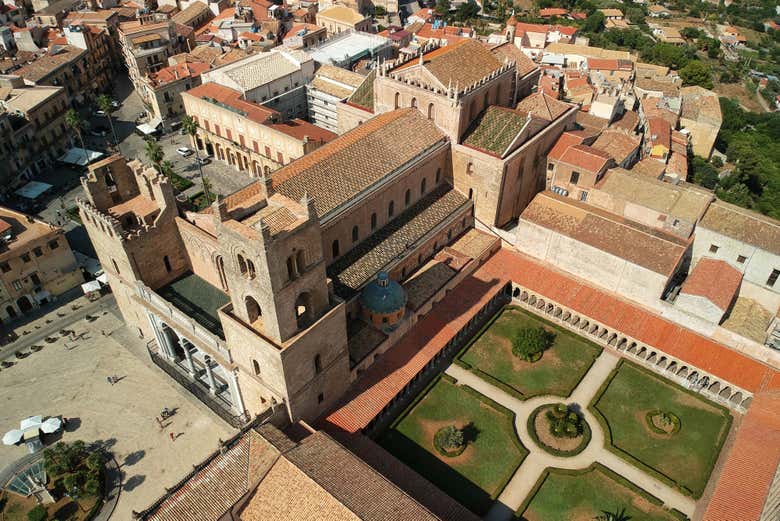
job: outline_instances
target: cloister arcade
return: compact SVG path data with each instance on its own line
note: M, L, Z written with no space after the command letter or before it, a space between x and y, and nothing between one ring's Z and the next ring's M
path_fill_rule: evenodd
M570 309L519 285L512 283L512 302L603 346L610 348L667 378L710 399L743 413L752 401L751 393L672 356L659 349L642 343L616 330L607 327L582 314Z

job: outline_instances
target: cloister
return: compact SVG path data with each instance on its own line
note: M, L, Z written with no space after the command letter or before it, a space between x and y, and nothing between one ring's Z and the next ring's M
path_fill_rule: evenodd
M752 399L752 394L732 384L672 356L653 346L647 345L628 336L617 330L611 329L583 314L574 311L567 307L512 282L512 302L601 345L615 350L625 356L634 360L669 379L699 393L712 400L725 405L739 412L745 412Z

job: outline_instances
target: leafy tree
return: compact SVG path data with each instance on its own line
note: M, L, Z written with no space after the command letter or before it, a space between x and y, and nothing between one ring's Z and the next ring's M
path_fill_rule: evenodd
M469 0L459 5L456 11L455 18L460 22L464 22L470 19L477 17L480 9L479 5L473 0Z
M697 85L709 89L713 88L712 71L710 67L702 62L695 60L696 61L691 61L681 69L679 70L679 74L683 81L683 84L687 86L692 85Z
M144 147L144 151L147 158L155 167L159 173L163 173L162 168L162 162L164 158L164 153L162 148L157 141L151 139L147 139Z
M693 182L709 189L713 190L717 187L719 180L718 173L716 169L702 158L700 157L694 157L691 163L692 169L692 176Z
M112 134L113 140L115 145L118 145L118 141L113 122L112 118L112 114L115 110L112 101L110 97L102 93L97 99L97 103L99 108L104 112L109 123Z
M462 430L458 429L453 425L448 425L442 429L440 438L443 448L451 450L460 448L464 442L464 438Z
M513 354L526 361L531 361L538 357L538 355L551 346L555 337L554 333L546 330L542 327L533 328L527 327L519 330L513 339L512 348Z
M703 32L699 29L695 27L685 27L679 31L682 36L687 39L697 39L703 37Z
M600 11L594 11L585 21L581 27L581 31L585 33L599 33L603 31L605 24L605 15Z
M89 161L83 139L83 130L87 128L87 124L81 116L76 110L71 108L66 111L65 116L65 123L71 130L75 132L81 145L82 150L84 151L85 161Z
M451 5L450 0L436 0L435 12L442 16L448 16Z
M626 9L626 16L631 23L636 25L640 25L645 23L645 12L641 8L635 7L631 7Z
M29 521L46 521L48 518L48 513L46 509L41 505L37 505L27 513L27 517Z
M86 464L87 468L94 472L99 471L103 468L104 464L104 457L102 453L98 452L93 452L88 456L86 460Z
M196 140L196 136L198 128L198 124L196 120L189 115L185 115L181 121L184 132L190 136L195 151L196 161L198 166L199 174L207 202L209 205L211 202L211 197L210 193L211 185L205 177L203 173L201 161L200 160L199 151Z
M165 177L170 178L174 175L174 167L173 163L169 160L163 160L160 166L160 171Z

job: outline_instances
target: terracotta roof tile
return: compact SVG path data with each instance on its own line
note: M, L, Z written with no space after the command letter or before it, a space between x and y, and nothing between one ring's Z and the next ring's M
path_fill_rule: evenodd
M553 147L548 154L548 159L557 160L561 159L568 148L577 144L582 144L585 140L585 136L570 131L566 131L560 136Z
M662 350L666 353L751 392L757 392L762 386L780 389L780 375L773 369L631 303L546 266L529 257L508 249L501 249L451 291L448 297L435 305L434 312L423 316L403 338L353 384L339 405L325 418L325 422L342 431L355 433L367 426L404 387L507 282L512 281L596 320L608 327L618 329L631 338ZM710 521L736 520L740 517L720 517Z
M371 185L444 140L446 136L430 121L414 108L407 108L381 114L274 173L273 178L275 189L294 200L300 200L306 193L314 199L318 213L321 218Z
M591 146L580 144L576 144L567 148L562 155L560 161L575 167L582 171L594 173L598 173L605 169L612 159L609 154Z
M520 219L554 231L662 275L670 277L677 268L681 258L689 245L687 241L658 230L652 229L583 203L548 192L542 192L536 196L521 214Z
M681 290L681 294L688 294L707 298L721 310L726 311L730 306L739 290L742 278L742 273L724 261L710 258L703 257L698 262L685 281Z
M717 201L710 205L699 226L775 254L780 256L780 222L769 217L721 201Z
M532 116L550 121L554 120L561 116L575 106L562 101L557 100L545 93L540 92L529 96L519 102L516 108L517 111L524 114L531 114Z
M760 393L754 397L747 414L743 419L716 485L711 499L703 516L703 521L757 521L766 519L768 521L773 517L762 518L762 511L780 461L780 393ZM773 379L779 376L776 372Z

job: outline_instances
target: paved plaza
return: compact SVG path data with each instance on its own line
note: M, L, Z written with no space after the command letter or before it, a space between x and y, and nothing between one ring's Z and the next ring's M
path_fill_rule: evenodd
M43 349L20 360L13 358L14 366L0 370L0 432L18 428L18 421L29 415L62 415L69 419L68 431L63 434L63 441L83 440L89 442L102 441L113 453L123 473L123 487L112 519L130 520L132 510L142 510L190 471L193 465L218 448L218 440L230 437L235 431L152 364L146 352L145 342L132 335L124 326L114 306L91 313L98 318L90 323L82 317L68 327L81 337L74 342L61 337L55 343L37 342ZM0 470L26 453L25 448L0 446ZM175 410L175 415L160 428L154 418L165 407ZM113 386L106 381L111 374L121 379ZM172 432L176 441L169 439Z

